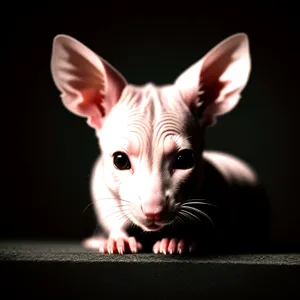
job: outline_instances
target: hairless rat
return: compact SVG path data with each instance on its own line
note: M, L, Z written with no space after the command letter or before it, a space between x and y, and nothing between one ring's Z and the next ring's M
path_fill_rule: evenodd
M248 36L244 33L237 33L223 40L202 58L180 74L172 84L160 86L150 83L140 86L129 83L114 67L83 44L72 37L60 33L54 38L51 61L51 70L56 87L60 92L63 105L73 114L87 119L87 124L95 131L101 153L96 161L92 172L91 185L92 200L98 224L102 229L102 234L88 238L82 243L85 247L98 249L102 253L136 253L147 249L157 253L170 254L192 252L211 246L213 249L230 248L229 245L246 245L251 246L265 238L265 231L261 225L265 219L266 206L265 195L256 173L248 163L226 153L205 150L205 134L208 128L215 125L218 117L235 108L248 81L251 68L251 62Z

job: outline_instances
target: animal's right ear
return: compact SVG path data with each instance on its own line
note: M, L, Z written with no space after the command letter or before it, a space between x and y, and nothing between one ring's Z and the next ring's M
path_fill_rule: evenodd
M68 110L75 114L88 119L87 122L90 126L97 130L101 128L103 119L118 101L124 88L127 83L123 76L107 62L77 40L67 35L58 35L54 38L51 59L51 72L56 86L61 93L62 102Z

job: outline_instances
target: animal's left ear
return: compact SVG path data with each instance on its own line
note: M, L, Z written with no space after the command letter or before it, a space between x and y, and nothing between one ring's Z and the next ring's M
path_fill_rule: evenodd
M175 82L175 84L179 89L181 96L188 106L198 114L201 122L207 125L213 125L216 120L216 116L224 114L233 109L237 104L241 96L241 93L248 81L251 68L251 62L248 37L243 33L239 33L229 37L220 43L205 55L201 60L197 62L179 76Z

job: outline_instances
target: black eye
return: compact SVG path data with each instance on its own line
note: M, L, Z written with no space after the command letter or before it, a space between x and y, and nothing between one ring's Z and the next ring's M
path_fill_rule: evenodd
M113 154L113 161L116 168L120 170L127 170L131 168L131 165L128 157L125 153L121 152L117 152Z
M173 165L173 169L188 169L193 167L194 165L194 156L192 150L188 149L186 149L179 152L178 152Z

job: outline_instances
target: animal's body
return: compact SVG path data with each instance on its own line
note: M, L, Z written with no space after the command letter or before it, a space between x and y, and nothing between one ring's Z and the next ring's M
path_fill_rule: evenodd
M248 37L244 34L237 34L228 38L213 49L203 58L179 76L173 85L158 86L149 83L142 86L129 85L124 77L103 59L75 39L64 35L57 36L54 41L51 68L56 85L61 92L64 105L75 114L88 119L88 124L94 129L99 140L101 154L95 164L91 181L91 193L98 224L102 227L104 235L87 239L84 243L86 247L97 248L103 253L113 253L136 252L150 247L155 253L182 253L187 250L192 251L211 245L217 247L236 243L253 245L265 235L261 233L265 210L265 196L254 170L245 162L228 154L204 150L206 128L215 124L217 116L228 112L236 106L249 77L251 67Z

